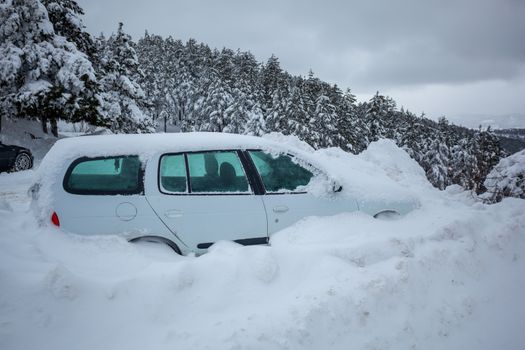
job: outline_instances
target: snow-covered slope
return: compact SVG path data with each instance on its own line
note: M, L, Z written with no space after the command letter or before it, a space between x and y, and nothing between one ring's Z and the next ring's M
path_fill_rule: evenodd
M221 242L212 247L209 253L199 257L174 255L160 247L135 246L115 237L80 237L37 226L29 211L25 192L31 181L32 172L0 175L0 325L0 349L375 349L522 349L525 339L522 322L525 317L525 200L507 199L496 205L484 205L469 193L455 186L442 193L428 185L421 169L390 142L380 141L358 156L352 156L334 148L311 153L345 182L352 183L352 177L360 176L360 183L376 188L374 192L408 190L420 200L422 207L396 221L379 221L361 213L349 213L327 218L310 217L273 236L270 246L243 247L229 242Z

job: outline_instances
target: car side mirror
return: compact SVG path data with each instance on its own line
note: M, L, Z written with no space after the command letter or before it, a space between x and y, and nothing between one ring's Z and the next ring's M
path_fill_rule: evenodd
M333 181L332 186L333 192L341 192L343 188L341 184L340 185L337 181Z

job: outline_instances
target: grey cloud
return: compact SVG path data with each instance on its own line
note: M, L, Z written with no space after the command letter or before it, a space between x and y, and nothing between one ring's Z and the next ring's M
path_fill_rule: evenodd
M130 0L77 0L86 11L86 24L92 33L115 31L118 20L125 22L125 29L137 39L146 29L154 33L186 40L191 37L217 48L226 47L251 51L260 60L265 60L273 53L279 57L283 68L294 74L306 74L311 68L320 78L363 93L440 84L459 85L498 81L505 81L523 91L525 60L525 0L378 0L356 1L332 0L328 1L298 0L287 1L207 0L185 1L153 0L148 1Z

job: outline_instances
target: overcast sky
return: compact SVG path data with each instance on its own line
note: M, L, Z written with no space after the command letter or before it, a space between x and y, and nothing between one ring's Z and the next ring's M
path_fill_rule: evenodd
M146 29L151 33L183 40L194 38L216 48L226 47L251 52L261 61L265 61L273 53L279 58L282 68L293 74L306 75L311 68L319 78L344 88L349 87L361 100L369 98L377 90L392 97L402 106L416 113L424 112L431 117L446 116L457 122L460 116L465 116L465 124L485 119L490 115L503 115L514 114L512 121L525 127L525 0L364 0L360 1L328 0L322 1L250 0L196 0L190 1L168 0L76 0L86 12L84 20L88 30L97 36L101 31L108 35L116 30L118 21L124 22L124 29L136 39L143 35Z

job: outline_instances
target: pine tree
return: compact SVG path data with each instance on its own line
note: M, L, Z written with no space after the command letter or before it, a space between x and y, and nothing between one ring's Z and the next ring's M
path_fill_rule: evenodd
M282 91L285 85L284 74L280 66L280 64L276 56L272 55L268 60L266 64L262 67L261 74L261 87L262 91L263 107L264 111L267 111L273 108L275 109L273 105L277 93L282 95Z
M48 11L49 19L53 25L56 34L64 37L69 41L75 44L78 50L86 54L93 63L96 55L96 48L95 43L90 34L85 31L85 27L82 20L84 13L83 9L79 6L77 2L73 0L41 0L41 1Z
M457 144L452 147L451 152L451 161L450 165L451 171L450 173L451 183L459 185L466 189L470 189L474 188L474 182L473 180L474 176L477 172L477 165L475 156L472 153L472 139L468 138L465 138L460 140Z
M491 171L484 182L484 186L487 190L487 192L484 196L488 201L493 203L501 201L505 197L513 197L525 199L525 150L522 150L510 156L502 159L500 161Z
M354 153L358 153L366 148L369 143L365 131L365 127L357 115L356 108L356 98L348 88L343 95L338 105L337 120L336 122L338 131L338 136L337 145L343 149Z
M308 137L309 131L308 125L309 117L306 110L301 87L302 85L302 81L297 81L298 86L294 86L291 90L291 95L289 99L287 99L284 114L287 118L283 121L282 132L285 134L289 134L297 136L302 140L304 140Z
M439 135L431 141L430 141L428 149L422 160L423 167L426 171L427 179L436 187L442 190L446 188L450 184L449 177L449 150L443 138Z
M250 118L251 107L250 103L247 99L246 95L241 91L239 89L235 89L232 94L232 102L225 112L226 116L227 123L223 130L223 132L239 134L243 134L247 132L247 125Z
M131 37L123 31L123 24L119 23L118 31L110 37L107 41L103 38L99 38L101 67L103 76L101 80L102 90L102 104L100 108L100 112L108 122L112 131L122 133L149 132L153 131L153 119L143 111L147 108L146 95L136 80L142 74L140 70L137 55L132 45Z
M331 103L330 99L325 95L320 95L316 101L316 107L314 113L310 118L309 123L310 132L306 140L311 145L315 148L322 148L334 146L334 137L336 130L336 123L337 117L335 113L335 108Z
M368 103L367 109L365 117L368 126L369 134L369 141L375 141L381 138L392 136L392 133L388 132L387 131L393 128L394 121L392 119L395 109L395 102L390 98L379 94L377 91L376 94Z
M211 75L209 84L207 84L207 92L203 96L198 108L195 113L195 118L197 125L196 131L224 132L224 130L230 122L229 117L232 116L226 112L232 104L232 97L228 86L220 79L215 75Z
M478 194L486 191L484 184L485 179L489 173L504 155L499 143L498 137L494 135L489 127L487 130L482 130L481 128L475 133L474 140L476 147L474 154L476 159L477 171L473 178L474 184L474 188Z
M0 109L7 117L36 118L41 120L44 131L47 132L47 123L50 122L52 133L58 137L57 121L60 119L74 122L84 120L96 125L104 124L97 112L97 80L91 63L85 55L78 51L76 46L65 38L56 34L45 7L38 0L6 0L0 7Z

